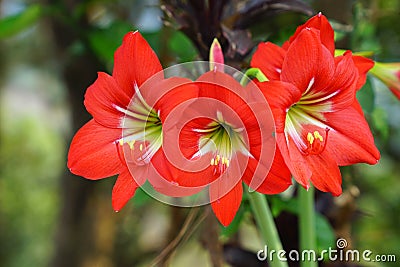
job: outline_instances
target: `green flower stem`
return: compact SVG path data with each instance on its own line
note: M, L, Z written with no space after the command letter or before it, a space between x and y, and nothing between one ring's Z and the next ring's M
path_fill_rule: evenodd
M268 81L268 79L260 69L256 68L249 68L245 73L240 82L241 85L245 86L249 80L249 79L253 79L256 78L259 82L263 82Z
M316 219L314 203L314 187L312 186L307 190L300 186L299 187L299 210L299 218L300 240L300 252L306 250L312 250L316 252ZM300 262L300 267L317 267L319 262L315 261L306 261L304 260Z
M268 205L266 197L262 194L255 191L248 193L249 198L253 211L256 222L261 233L263 239L268 248L266 252L270 251L275 250L275 252L283 249L273 217ZM276 252L272 259L267 254L267 258L269 262L269 266L274 267L288 267L287 262L281 261L277 259Z

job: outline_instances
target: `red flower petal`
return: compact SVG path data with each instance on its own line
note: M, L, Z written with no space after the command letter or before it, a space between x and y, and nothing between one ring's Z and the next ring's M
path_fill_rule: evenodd
M336 68L335 74L331 83L328 88L324 89L324 94L326 95L335 94L326 100L332 102L332 106L331 111L341 110L349 106L353 103L355 99L355 95L356 85L358 78L358 71L353 62L352 58L351 53L347 53L343 56L337 57L335 58Z
M134 32L131 32L125 35L122 45L116 50L114 57L114 63L113 76L124 92L129 96L133 96L134 92L134 84L141 86L148 78L162 70L162 67L157 56L147 42L138 31Z
M280 151L278 147L276 147L275 155L270 169L267 176L260 185L256 188L252 188L252 181L255 170L259 163L255 159L250 159L246 170L243 176L243 179L246 184L250 186L250 188L264 194L276 194L280 193L284 191L292 184L291 175L290 171L286 165Z
M184 78L175 77L166 79L159 82L157 86L158 90L155 92L154 88L148 92L152 96L146 94L145 99L151 98L151 100L149 99L151 106L155 101L154 108L160 111L160 119L164 122L166 118L178 105L183 104L187 104L191 102L191 100L195 100L198 96L199 89L191 80Z
M242 199L242 194L243 192L241 179L235 186L234 184L233 188L227 192L227 185L223 179L219 179L214 183L210 185L210 199L218 199L211 203L212 208L216 216L223 226L228 226L235 216L240 206Z
M104 127L92 120L87 123L77 132L72 141L68 156L68 166L71 172L89 179L99 179L111 176L119 173L123 165L120 160L115 141L120 138L122 133L120 129L113 129Z
M331 55L334 55L335 48L334 39L334 31L326 17L320 13L309 19L306 23L300 26L296 29L296 31L293 36L289 39L289 43L285 45L287 46L295 40L303 29L308 28L314 28L318 30L319 30L320 36L321 41L324 46L330 51Z
M311 180L312 184L318 189L324 192L330 192L334 196L338 196L342 193L341 182L341 176L340 171L334 158L326 151L325 151L318 155L312 155L306 156L306 160L309 167L312 173Z
M115 108L117 106L124 108L129 104L131 97L126 94L118 85L112 76L99 71L97 80L88 88L85 95L85 99L84 103L86 108L92 115L97 122L105 126L114 128L121 127L121 121L124 115Z
M208 98L222 102L221 104L224 103L234 110L236 110L241 107L247 105L245 101L249 99L249 93L241 86L239 82L235 80L232 76L221 72L216 71L211 71L202 75L197 79L195 83L199 88L199 97ZM217 108L223 105L219 104Z
M328 142L326 148L339 165L348 165L363 162L371 164L376 164L380 157L380 153L379 152L374 144L374 140L368 125L364 117L352 106L344 110L337 112L329 113L325 114L327 123L332 129L329 133Z
M301 90L289 83L282 82L276 81L271 81L269 82L257 83L258 86L268 102L274 115L276 131L281 134L284 130L286 117L286 112L293 104L297 103L300 99L302 94Z
M374 61L370 59L360 56L353 56L352 58L356 67L358 71L359 75L356 87L357 91L358 90L365 84L368 71L374 66Z
M252 58L250 65L253 67L258 68L264 73L269 80L279 80L286 51L282 48L270 42L260 43Z
M135 192L138 187L137 183L135 181L131 175L128 169L125 169L125 170L121 172L117 179L116 183L114 185L112 192L112 205L114 210L116 211L120 211L125 205L134 195Z
M277 133L277 144L282 154L284 160L287 166L291 172L297 182L301 184L303 187L308 188L309 186L309 181L312 175L309 165L304 156L300 151L289 134L286 140L285 133Z
M289 47L282 67L281 80L292 84L299 88L303 93L312 86L318 90L322 90L330 81L334 74L334 62L333 57L325 47L321 43L318 30L307 28L300 32L298 36Z
M165 152L166 151L160 150L153 157L151 163L153 167L157 174L153 175L151 182L153 186L157 187L158 183L160 186L166 187L165 183L169 182L182 187L189 187L193 188L194 192L198 191L194 187L202 187L207 185L217 178L219 177L214 174L212 169L209 164L210 160L202 161L203 164L195 162L192 164L189 163L180 165L179 166L180 162L174 162L173 159L166 157ZM196 169L199 165L204 166L204 165L208 166L204 169L204 167L197 171ZM190 190L182 189L182 192L190 192Z

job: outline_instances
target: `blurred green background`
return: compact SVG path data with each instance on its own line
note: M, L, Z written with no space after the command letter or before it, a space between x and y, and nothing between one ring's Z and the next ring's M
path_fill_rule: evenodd
M146 1L101 0L83 1L53 1L1 0L0 5L0 99L1 103L0 148L0 266L11 267L34 266L148 266L155 262L160 266L232 266L217 259L226 257L228 243L253 252L263 248L255 227L246 199L233 226L227 229L221 229L208 208L185 209L171 207L151 199L140 190L120 213L114 213L111 206L111 191L115 177L93 182L70 174L66 167L66 157L70 140L77 129L90 118L83 106L84 90L95 80L97 71L111 72L114 51L120 44L125 33L138 28L159 56L164 67L181 62L200 59L196 44L175 28L164 26L160 18L163 14L158 0ZM400 259L400 103L382 83L370 77L358 96L369 122L382 158L378 165L370 166L362 164L342 169L345 193L333 201L333 206L324 207L321 211L333 225L320 230L319 236L328 238L327 244L332 244L331 234L346 237L353 247L362 250L369 249L375 254L396 254L397 263L359 263L363 266L398 266ZM338 48L375 51L374 59L385 62L400 62L400 0L336 1L305 1L316 11L321 11L332 21L337 32ZM303 14L287 12L267 16L249 27L255 40L269 40L280 44L308 17ZM276 207L291 194L270 198ZM250 54L240 58L240 66L248 64ZM257 1L228 1L227 6ZM281 209L290 211L289 204Z

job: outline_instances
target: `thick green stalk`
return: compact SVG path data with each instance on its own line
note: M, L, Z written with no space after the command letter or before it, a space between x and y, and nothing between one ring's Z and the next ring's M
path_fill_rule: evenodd
M275 223L271 212L268 205L265 195L259 193L255 191L248 194L249 198L253 210L254 216L256 221L263 240L267 246L268 250L263 252L267 253L267 258L269 262L269 266L274 267L286 267L288 266L286 261L280 261L277 255L278 251L282 251L283 249ZM272 259L268 255L273 249L275 252Z
M311 185L307 192L303 187L299 186L299 218L300 240L300 253L305 250L309 250L313 251L317 254L316 247L316 219L314 203L314 187ZM316 259L312 260L305 259L300 260L300 267L317 267L318 263Z

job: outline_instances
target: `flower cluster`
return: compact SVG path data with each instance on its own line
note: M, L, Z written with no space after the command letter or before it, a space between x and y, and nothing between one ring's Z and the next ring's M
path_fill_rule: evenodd
M374 140L355 95L365 82L367 71L374 66L373 61L360 56L353 56L349 50L344 55L335 57L334 32L327 19L319 13L297 29L294 35L281 47L268 43L260 44L251 61L251 66L260 68L271 82L259 83L260 88L267 99L273 111L276 125L276 136L278 148L276 154L282 153L282 158L297 181L306 188L310 187L310 182L321 191L330 192L336 196L341 195L341 175L338 167L363 162L376 164L380 156L378 151L374 144Z
M242 181L252 189L265 194L281 193L291 185L293 176L297 182L306 188L312 185L322 191L329 192L336 196L341 194L341 175L338 167L361 162L375 164L379 158L379 152L375 147L373 138L355 95L365 82L366 74L374 65L373 61L347 51L341 56L334 57L335 48L332 29L325 16L318 14L297 29L294 35L281 47L268 42L260 44L251 61L251 67L260 69L266 81L249 82L246 86L224 71L223 56L219 45L215 40L210 51L210 69L195 80L179 77L166 77L156 54L138 32L128 33L115 54L112 76L100 72L96 81L88 89L85 96L85 106L93 118L77 132L72 141L68 157L68 166L72 173L91 179L99 179L119 174L112 192L112 204L115 211L120 210L147 179L157 192L173 197L189 196L207 188L212 209L221 223L226 226L232 221L242 201Z

